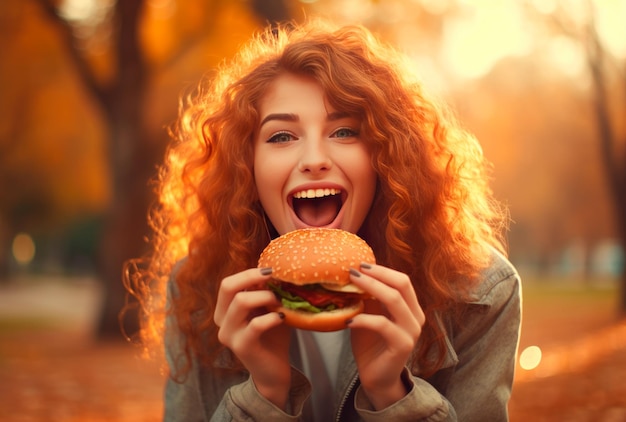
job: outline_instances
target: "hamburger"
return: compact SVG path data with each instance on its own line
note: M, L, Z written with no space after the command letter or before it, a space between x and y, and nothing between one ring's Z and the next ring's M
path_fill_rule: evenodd
M268 284L282 304L273 310L281 312L285 315L285 323L293 327L307 330L327 332L345 328L347 320L362 312L364 305L363 300L370 297L350 282L350 268L357 268L362 262L375 264L374 252L365 241L356 235L339 229L317 228L309 228L292 231L272 240L259 256L258 267L272 267L272 278Z

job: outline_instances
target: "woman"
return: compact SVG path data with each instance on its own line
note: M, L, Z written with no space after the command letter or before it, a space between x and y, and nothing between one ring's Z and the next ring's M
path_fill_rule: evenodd
M146 269L131 274L132 291L140 298L145 314L142 334L148 348L163 337L170 370L165 399L165 420L401 420L507 420L507 406L512 384L520 321L520 279L504 255L500 238L507 216L494 200L488 185L488 167L477 141L459 127L443 106L427 96L403 58L360 26L332 29L317 21L298 27L267 30L255 38L185 105L158 182L159 203L152 216L155 251ZM368 301L365 312L346 322L346 329L325 335L286 328L280 313L266 311L278 301L266 287L272 268L256 268L259 254L272 238L302 227L333 227L359 234L373 249L378 263L351 269L351 281L377 300Z

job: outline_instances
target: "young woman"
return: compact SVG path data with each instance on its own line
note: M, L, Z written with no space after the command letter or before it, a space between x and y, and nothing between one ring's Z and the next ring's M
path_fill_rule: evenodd
M516 271L504 257L500 237L506 225L506 215L493 198L488 185L488 167L477 141L457 124L442 105L427 96L406 60L361 27L330 28L317 21L297 27L270 29L258 35L186 103L160 175L158 189L160 201L152 216L155 250L146 269L130 274L132 290L140 298L145 314L142 333L148 348L163 338L170 371L165 397L165 421L219 420L368 420L375 421L420 420L507 421L507 403L511 392L520 322L520 282ZM278 301L266 287L272 268L256 268L259 255L273 237L304 227L331 227L356 233L372 246L378 263L351 269L351 281L377 300L367 301L365 312L347 321L345 330L329 333L315 333L287 328L280 313L267 311Z

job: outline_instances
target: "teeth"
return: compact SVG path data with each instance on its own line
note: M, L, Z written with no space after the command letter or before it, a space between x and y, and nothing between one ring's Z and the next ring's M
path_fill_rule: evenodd
M342 192L341 190L332 188L328 188L324 189L309 189L294 193L294 197L298 199L317 198L328 196L336 195Z

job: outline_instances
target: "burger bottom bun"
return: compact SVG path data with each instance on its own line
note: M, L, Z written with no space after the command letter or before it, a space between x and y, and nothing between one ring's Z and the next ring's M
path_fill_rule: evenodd
M346 321L362 312L364 308L364 301L357 301L354 305L343 308L330 311L326 311L315 313L290 309L282 306L273 308L272 311L281 312L285 315L284 322L285 324L294 328L312 331L327 332L338 331L347 328Z

